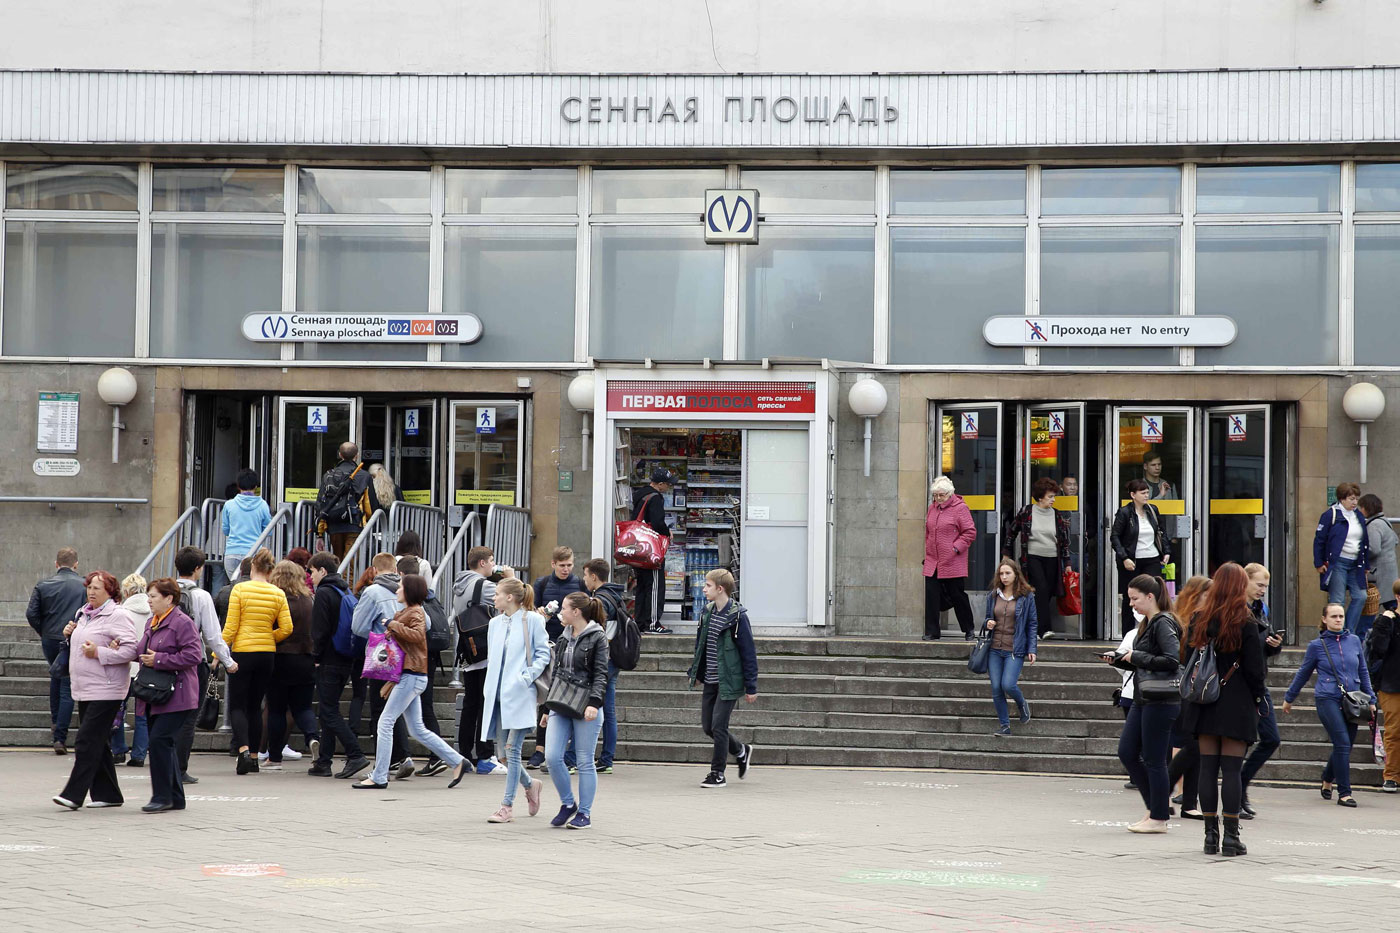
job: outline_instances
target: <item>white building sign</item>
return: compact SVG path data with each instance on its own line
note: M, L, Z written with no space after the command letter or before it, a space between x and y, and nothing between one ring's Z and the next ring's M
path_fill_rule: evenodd
M246 339L256 342L298 342L321 343L354 342L387 343L474 343L482 336L482 324L475 315L417 314L266 313L244 316L241 333Z
M708 189L705 193L704 226L706 243L758 243L758 191L753 189L733 190Z
M1236 339L1237 332L1235 322L1227 316L1000 316L987 319L984 325L984 339L993 346L1049 347L1225 347Z

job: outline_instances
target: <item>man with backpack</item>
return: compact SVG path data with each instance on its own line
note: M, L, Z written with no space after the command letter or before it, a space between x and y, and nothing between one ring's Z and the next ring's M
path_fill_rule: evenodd
M488 664L486 636L490 619L497 614L494 604L498 568L491 547L479 546L469 549L467 556L468 569L460 573L453 583L452 617L458 635L457 661L465 665L462 674L464 693L457 728L458 751L472 761L477 772L482 774L505 773L506 767L497 760L493 741L481 739L485 683ZM515 575L509 567L501 567L499 575L501 579Z
M205 552L198 547L186 546L177 551L174 562L181 594L180 607L194 622L203 642L203 653L198 667L199 699L201 703L207 692L212 673L209 657L211 652L230 673L236 673L238 667L221 635L221 626L212 596L199 586L207 558ZM187 716L177 739L177 751L181 784L198 784L198 779L187 773L194 740L197 716Z
M620 584L609 582L610 566L606 560L595 558L585 563L583 569L583 581L590 594L600 600L604 606L610 654L607 685L604 701L604 716L602 753L596 764L598 773L612 774L618 734L615 712L616 684L620 670L634 670L639 656L641 636L638 625L625 609L625 592Z
M348 549L361 530L370 512L367 493L370 481L368 471L358 461L359 450L355 443L347 441L338 448L339 462L323 475L317 498L318 533L328 536L330 550L339 558L343 559Z
M363 753L357 737L340 712L340 702L345 688L358 668L352 629L354 611L358 601L338 572L339 561L330 552L320 551L311 558L309 566L315 590L312 619L312 654L316 664L316 687L322 740L317 758L307 773L313 776L332 776L336 739L340 740L346 755L346 765L334 777L345 780L369 767L370 761Z

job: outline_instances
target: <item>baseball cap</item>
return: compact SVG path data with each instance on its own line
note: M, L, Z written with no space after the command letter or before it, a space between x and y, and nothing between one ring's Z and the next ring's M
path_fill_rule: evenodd
M651 478L651 483L661 483L674 484L674 475L668 470L664 468L657 468L652 471Z

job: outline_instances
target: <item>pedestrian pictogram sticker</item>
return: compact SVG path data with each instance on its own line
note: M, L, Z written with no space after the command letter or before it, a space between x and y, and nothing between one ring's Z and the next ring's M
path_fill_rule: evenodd
M328 429L327 418L327 406L323 405L308 406L307 421L307 432L312 433L327 433Z
M1143 441L1150 443L1159 443L1163 441L1163 419L1161 415L1143 415L1141 419L1141 431Z
M1061 411L1053 411L1049 413L1049 437L1052 439L1063 439L1065 436L1065 412Z
M475 429L476 434L492 434L496 433L496 409L492 407L477 408L477 415Z
M419 409L407 409L405 413L405 436L416 436L419 432Z
M205 876L216 877L250 877L283 876L287 873L280 864L270 863L236 863L234 864L222 864L202 865L202 872Z
M1228 415L1228 430L1227 432L1228 440L1234 442L1242 442L1247 440L1247 414L1242 413Z
M960 435L962 439L977 439L979 434L979 413L975 412L963 412L960 416Z

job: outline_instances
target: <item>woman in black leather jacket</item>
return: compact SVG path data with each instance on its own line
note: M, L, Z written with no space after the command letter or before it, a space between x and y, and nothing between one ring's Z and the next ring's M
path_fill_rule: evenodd
M540 724L547 727L545 756L551 778L562 802L560 810L550 823L555 828L585 829L591 824L591 812L597 781L594 752L603 722L603 709L608 677L609 647L605 633L606 615L601 601L579 591L564 597L559 616L565 627L554 647L552 670L555 682L565 680L583 685L587 693L586 707L581 718L555 710L548 712ZM579 790L577 801L573 795L569 768L564 759L571 742L577 759Z
M1164 564L1170 561L1169 543L1164 534L1160 514L1156 506L1149 504L1149 487L1143 479L1132 479L1125 485L1130 501L1117 511L1111 526L1110 544L1114 552L1118 571L1119 592L1123 594L1121 613L1123 635L1133 626L1132 608L1127 599L1128 584L1136 575L1161 576Z

